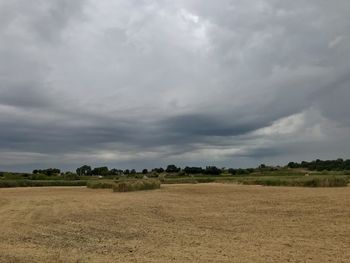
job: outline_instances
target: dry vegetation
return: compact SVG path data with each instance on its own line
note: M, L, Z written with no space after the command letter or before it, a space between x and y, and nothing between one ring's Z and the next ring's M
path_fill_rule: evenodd
M201 262L350 262L350 187L336 188L302 188L249 186L229 184L193 184L189 185L163 185L159 190L124 193L114 193L108 189L88 189L84 187L18 188L0 189L0 262Z
M144 180L138 180L124 181L120 182L113 187L113 191L116 192L124 192L139 191L148 190L159 189L161 184L159 180L153 179L148 179Z

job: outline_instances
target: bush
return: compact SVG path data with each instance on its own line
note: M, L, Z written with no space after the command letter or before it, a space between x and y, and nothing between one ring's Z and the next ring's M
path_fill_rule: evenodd
M128 180L122 181L117 184L116 183L113 187L113 191L116 192L120 192L139 191L144 190L159 189L161 184L159 180L153 179L145 179L143 180Z

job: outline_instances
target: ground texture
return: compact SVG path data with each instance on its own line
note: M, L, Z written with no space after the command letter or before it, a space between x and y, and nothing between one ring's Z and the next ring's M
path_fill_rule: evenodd
M0 262L190 262L350 262L350 187L321 189L277 187L245 186L229 184L199 184L195 185L164 185L160 190L126 193L114 193L109 190L95 190L78 187L24 188L0 189Z

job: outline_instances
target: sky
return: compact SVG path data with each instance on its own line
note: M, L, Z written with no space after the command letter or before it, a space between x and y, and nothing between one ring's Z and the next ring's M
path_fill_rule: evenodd
M260 164L283 165L291 161L322 159L350 158L350 2L346 0L310 0L306 1L246 0L74 0L0 0L0 170L27 171L37 168L57 167L63 170L72 170L84 164L121 169L163 167L169 164L184 166L254 167Z

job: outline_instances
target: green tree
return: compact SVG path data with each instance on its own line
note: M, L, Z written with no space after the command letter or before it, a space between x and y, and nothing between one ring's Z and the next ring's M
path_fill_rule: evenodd
M169 173L175 173L180 171L182 169L180 168L179 168L172 164L173 165L168 165L166 169L166 172Z
M91 171L92 171L91 167L87 165L84 165L76 169L76 172L78 176L87 175L91 175Z
M108 175L109 172L108 167L104 166L105 167L97 167L93 169L91 173L94 175Z

